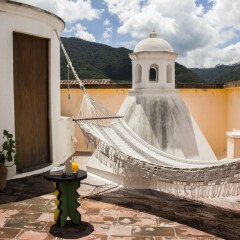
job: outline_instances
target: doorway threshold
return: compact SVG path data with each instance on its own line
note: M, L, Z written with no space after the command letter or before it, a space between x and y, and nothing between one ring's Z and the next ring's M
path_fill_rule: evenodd
M24 172L17 173L16 175L8 179L8 180L17 179L23 178L26 177L35 175L43 173L49 171L52 167L56 165L56 164L51 163L44 167L33 170L29 170L29 171L24 170Z

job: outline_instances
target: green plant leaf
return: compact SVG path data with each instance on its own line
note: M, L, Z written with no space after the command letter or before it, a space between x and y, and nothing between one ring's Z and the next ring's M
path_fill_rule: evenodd
M3 132L3 137L5 140L2 145L2 150L0 152L0 163L3 164L6 162L4 161L13 162L16 164L17 164L16 162L15 145L15 141L13 139L13 134L10 134L9 131L5 130Z

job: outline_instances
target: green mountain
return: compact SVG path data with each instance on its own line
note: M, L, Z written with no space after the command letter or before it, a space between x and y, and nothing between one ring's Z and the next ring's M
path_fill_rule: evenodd
M198 74L192 71L188 68L176 62L175 65L176 83L190 84L199 83L204 83L206 82L202 81Z
M90 42L77 38L70 37L72 38L61 38L62 41L65 48L68 53L74 67L77 73L81 79L96 79L109 78L115 82L131 82L132 76L132 68L131 61L128 54L132 52L131 50L124 48L115 48L102 44ZM189 69L180 64L176 63L175 67L176 77L176 83L200 83L202 82L199 76L195 73ZM64 80L68 79L67 62L61 50L61 79ZM71 72L69 79L73 79Z
M201 68L203 69L197 68L191 68L192 71L199 75L202 80L208 83L224 83L226 82L240 80L240 63L235 63L237 64L227 65L217 65L213 68Z

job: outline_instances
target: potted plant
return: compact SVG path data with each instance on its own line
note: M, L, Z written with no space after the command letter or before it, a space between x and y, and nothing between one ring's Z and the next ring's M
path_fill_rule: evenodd
M11 162L14 164L16 164L16 157L15 146L15 142L13 139L13 135L6 130L4 130L3 133L3 137L5 140L2 145L2 149L0 152L0 190L2 190L5 188L7 176L7 167L5 166L5 162Z

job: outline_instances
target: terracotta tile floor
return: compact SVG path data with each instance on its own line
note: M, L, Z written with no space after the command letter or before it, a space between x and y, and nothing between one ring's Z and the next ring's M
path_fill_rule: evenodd
M79 200L80 204L79 210L82 215L82 225L73 225L69 220L63 228L56 226L53 219L53 213L55 208L54 201L53 188L51 182L44 180L42 175L38 175L22 179L8 181L6 189L0 193L0 240L5 239L26 239L30 240L71 239L106 239L110 240L123 239L148 240L212 240L221 239L240 240L240 198L195 201L177 198L167 194L154 192L149 190L132 190L121 188L89 174L87 179L82 182L79 192L81 196ZM88 157L78 157L81 168L85 168Z

